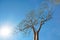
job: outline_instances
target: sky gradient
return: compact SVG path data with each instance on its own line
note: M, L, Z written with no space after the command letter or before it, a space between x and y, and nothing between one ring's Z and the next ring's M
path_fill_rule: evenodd
M11 23L9 24L13 25L13 27L17 26L18 23L19 25L20 20L21 22L23 18L24 19L27 13L28 13L32 10L36 10L39 6L42 1L45 1L43 0L0 0L0 28L2 24L3 25L5 23ZM55 5L53 6L54 10L54 14L52 16L54 17L49 21L45 23L47 24L44 24L39 34L39 40L60 40L60 5ZM32 31L29 35L27 33L26 35L22 33L18 33L13 35L12 37L5 39L4 39L0 37L0 40L33 40L33 35L32 37L33 33Z

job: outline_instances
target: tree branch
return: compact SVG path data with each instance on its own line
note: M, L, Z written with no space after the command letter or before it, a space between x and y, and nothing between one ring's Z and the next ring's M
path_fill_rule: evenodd
M33 32L35 32L35 29L33 25L32 28Z
M42 26L42 22L41 21L40 26L37 32L39 32L40 31Z
M52 17L50 13L48 13L47 17L46 18L45 20L42 16L42 18L40 24L40 26L38 30L38 33L40 31L43 24L47 21L51 19Z

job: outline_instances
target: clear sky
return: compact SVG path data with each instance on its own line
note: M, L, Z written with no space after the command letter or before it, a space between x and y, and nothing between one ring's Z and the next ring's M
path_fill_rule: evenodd
M18 26L16 25L20 23L19 22L23 19L24 19L24 18L28 12L32 11L30 10L35 10L38 6L39 8L40 3L45 0L0 0L0 28L2 24L3 25L5 23L10 23L14 26L12 27ZM54 8L55 11L53 15L53 18L44 25L43 26L39 34L39 40L60 40L60 5L55 5ZM25 34L21 33L15 34L11 37L8 39L5 40L33 40L33 34L32 31L29 35L28 37L28 33L26 37ZM0 40L4 40L4 39L0 37Z

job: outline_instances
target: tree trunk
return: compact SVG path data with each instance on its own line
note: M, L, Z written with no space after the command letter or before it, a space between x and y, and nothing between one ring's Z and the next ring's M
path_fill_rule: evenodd
M34 32L34 40L39 40L39 32Z

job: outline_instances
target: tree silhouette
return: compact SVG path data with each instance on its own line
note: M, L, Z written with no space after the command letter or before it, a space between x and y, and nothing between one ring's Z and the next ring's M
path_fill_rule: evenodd
M36 12L33 10L28 13L25 19L20 22L17 27L19 31L21 31L25 32L26 30L26 32L32 29L32 30L34 34L34 40L39 40L39 33L43 25L52 18L52 8L50 9L48 4L47 3L43 3L39 6L41 6L38 11L39 12ZM37 26L38 25L40 26ZM36 29L36 27L37 27L37 28ZM37 31L37 29L38 29L38 30Z

